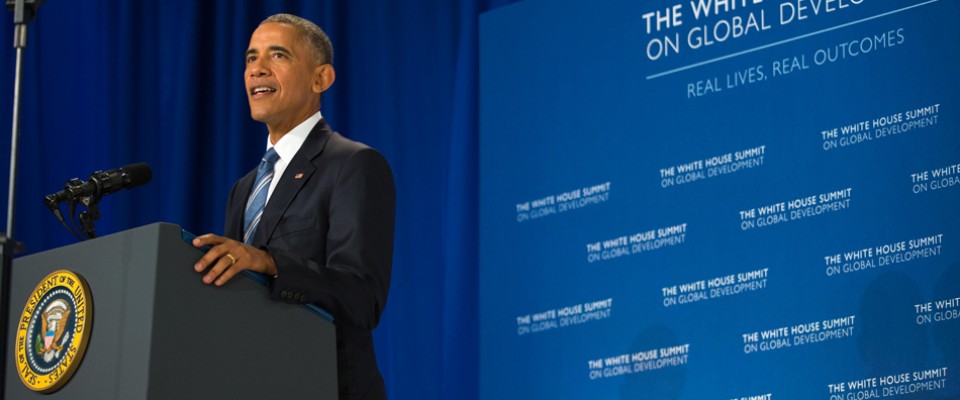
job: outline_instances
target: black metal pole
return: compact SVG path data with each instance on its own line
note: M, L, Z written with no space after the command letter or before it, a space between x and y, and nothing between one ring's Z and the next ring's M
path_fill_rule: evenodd
M14 253L21 249L22 245L13 239L15 215L15 194L19 136L20 132L20 109L23 51L26 46L27 30L27 25L36 15L37 9L44 0L6 0L7 7L14 13L14 47L16 51L16 58L12 123L10 168L8 194L7 225L6 234L0 234L0 257L2 261L0 272L0 380L6 381L6 366L8 359L8 340L10 300L10 279ZM0 392L0 398L5 398L5 393Z
M23 52L26 45L26 37L27 27L26 23L15 24L14 43L16 55L12 124L11 143L11 150L8 193L7 226L6 235L12 238L14 234L15 196L16 175L18 158L18 147L20 132L20 105L21 91Z

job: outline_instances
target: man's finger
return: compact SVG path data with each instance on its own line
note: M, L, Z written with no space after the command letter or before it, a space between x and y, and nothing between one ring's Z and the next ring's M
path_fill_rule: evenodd
M226 270L217 278L215 282L216 286L221 286L227 282L235 276L242 268L235 266L228 266Z
M221 236L216 235L212 234L206 234L197 237L193 239L192 244L196 247L201 247L205 245L215 245L220 244L227 240L227 239Z
M229 242L221 243L211 248L194 266L196 272L201 272L209 265L211 265L219 259L223 258L225 254L227 254L232 247Z
M229 258L225 257L221 257L212 267L205 275L202 279L204 283L209 284L211 283L220 276L231 267L232 264Z

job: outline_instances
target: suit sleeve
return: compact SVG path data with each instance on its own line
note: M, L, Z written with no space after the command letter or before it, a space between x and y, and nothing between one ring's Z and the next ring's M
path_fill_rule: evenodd
M326 264L323 265L288 251L274 251L268 245L266 249L277 264L278 276L272 283L271 297L277 300L299 303L315 303L333 313L337 323L364 329L373 329L378 323L386 302L389 286L393 249L395 206L395 191L392 173L388 164L381 154L368 147L349 155L340 170L330 200L326 241L316 245L326 247Z

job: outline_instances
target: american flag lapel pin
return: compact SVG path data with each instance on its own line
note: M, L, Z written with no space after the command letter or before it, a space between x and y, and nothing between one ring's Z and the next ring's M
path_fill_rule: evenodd
M299 173L297 173L294 177L294 179L300 179L305 175L301 172Z

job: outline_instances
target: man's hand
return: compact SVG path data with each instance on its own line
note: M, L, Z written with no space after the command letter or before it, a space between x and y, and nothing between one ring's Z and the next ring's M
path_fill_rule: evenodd
M201 247L207 245L213 246L194 266L195 271L199 273L210 267L202 279L204 283L221 286L231 279L242 270L250 270L272 276L277 274L276 264L271 256L265 251L228 238L212 234L207 234L195 238L192 243L196 247Z

